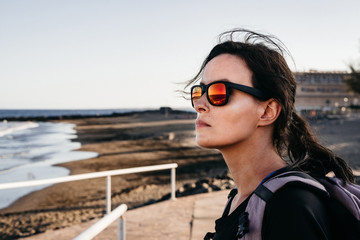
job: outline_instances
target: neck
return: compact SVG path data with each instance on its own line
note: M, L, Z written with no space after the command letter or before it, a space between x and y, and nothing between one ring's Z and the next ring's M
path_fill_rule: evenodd
M237 187L238 191L238 197L243 200L247 198L267 175L276 170L286 166L284 161L279 155L273 145L271 140L262 139L264 140L253 142L250 140L246 142L241 142L232 146L229 146L219 149L222 153L226 163Z

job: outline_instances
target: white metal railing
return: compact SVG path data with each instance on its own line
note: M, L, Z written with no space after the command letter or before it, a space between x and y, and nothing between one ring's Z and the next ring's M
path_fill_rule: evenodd
M93 238L106 228L117 219L118 219L118 239L121 240L125 240L125 218L124 220L123 214L127 211L127 207L125 204L121 204L121 205L108 214L100 220L98 221L89 228L73 239L74 240L88 240Z
M106 212L108 215L111 211L111 176L128 174L132 173L136 173L154 171L162 170L171 169L171 200L175 200L175 169L179 166L175 163L170 164L166 164L149 166L132 168L106 171L74 175L62 177L46 179L19 182L5 183L0 184L0 189L9 189L41 185L50 184L60 183L74 181L103 177L107 177L106 186Z

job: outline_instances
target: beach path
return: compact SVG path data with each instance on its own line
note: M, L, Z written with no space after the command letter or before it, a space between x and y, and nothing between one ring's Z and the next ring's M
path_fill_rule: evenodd
M175 201L170 200L130 210L125 213L126 223L126 240L142 239L153 240L166 239L189 240L202 239L207 231L214 231L214 223L216 219L220 217L227 199L228 190L193 195L176 199ZM38 240L42 239L53 240L67 240L75 237L100 219L96 219L88 222L61 229L48 231L42 234L35 235L24 239L29 240ZM117 221L116 221L94 238L96 240L117 239Z

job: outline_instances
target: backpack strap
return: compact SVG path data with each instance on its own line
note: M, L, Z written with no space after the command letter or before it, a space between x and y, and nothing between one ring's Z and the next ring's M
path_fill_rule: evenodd
M247 206L245 212L248 212L249 220L248 233L238 237L238 239L247 240L257 240L261 239L262 224L265 210L266 204L271 198L275 192L286 185L290 183L299 183L307 185L327 195L327 192L324 186L307 174L302 172L296 171L290 171L275 176L269 179L263 183L258 186L250 198Z
M245 236L249 231L249 223L248 212L243 212L240 214L239 221L238 229L236 237L239 238L241 238Z

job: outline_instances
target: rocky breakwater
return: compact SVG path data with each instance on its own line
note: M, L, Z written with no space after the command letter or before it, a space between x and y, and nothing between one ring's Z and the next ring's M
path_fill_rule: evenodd
M231 189L235 188L235 184L231 177L229 172L225 171L224 173L219 175L215 177L208 177L202 178L193 183L187 183L178 188L176 192L176 197L181 197L198 194L211 192L216 191ZM164 196L158 201L162 201L170 198L170 194L168 194ZM147 204L157 202L155 201L149 201Z

